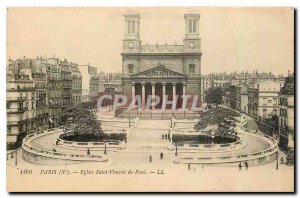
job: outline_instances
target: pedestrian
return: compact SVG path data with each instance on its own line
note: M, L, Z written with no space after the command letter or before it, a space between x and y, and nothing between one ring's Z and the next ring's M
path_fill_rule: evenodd
M246 160L245 165L246 170L248 170L248 164Z
M239 167L239 171L242 171L242 164L240 162Z
M164 155L162 151L160 154L160 159L163 159Z
M87 154L88 155L90 155L90 151L88 147Z
M150 154L149 159L150 164L152 161L152 156Z
M188 166L188 170L191 170L191 167L189 163Z
M202 164L202 172L204 170L204 166Z
M284 160L282 156L281 159L281 164L284 164Z

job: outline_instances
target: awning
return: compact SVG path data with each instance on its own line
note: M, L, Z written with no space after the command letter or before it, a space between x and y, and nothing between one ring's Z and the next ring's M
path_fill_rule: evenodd
M50 123L53 123L53 121L50 117L49 119Z

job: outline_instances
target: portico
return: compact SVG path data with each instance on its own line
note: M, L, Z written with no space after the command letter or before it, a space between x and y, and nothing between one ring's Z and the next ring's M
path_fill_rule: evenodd
M180 108L182 104L182 96L186 94L187 76L182 74L165 69L162 65L157 67L140 73L135 74L131 76L131 98L134 99L138 94L141 98L143 108L144 108L149 97L153 103L155 100L155 96L159 96L159 103L151 109L161 108L163 101L167 102L166 108L169 109L172 107L171 101L176 104L176 108Z
M155 110L155 107L160 108L162 105L163 101L173 101L175 104L177 101L176 108L180 108L182 104L182 97L187 94L186 93L186 84L185 82L181 83L171 82L142 82L140 83L132 82L132 99L134 99L136 95L140 95L141 97L143 110L145 107L147 99L151 96L151 99L153 103L155 100L155 96L157 96L160 98L160 102L154 107L151 108ZM168 103L167 108L169 108L170 109L172 105ZM176 97L177 95L178 99L176 101Z

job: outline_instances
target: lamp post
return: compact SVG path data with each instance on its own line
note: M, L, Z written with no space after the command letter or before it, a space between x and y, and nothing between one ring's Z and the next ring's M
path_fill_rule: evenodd
M15 157L15 166L17 166L17 150L15 153L16 156Z
M131 111L128 107L129 113L129 128L131 128Z
M106 141L104 142L105 146L104 144L105 147L104 152L105 156L107 154L106 147L107 149Z
M276 170L280 169L279 168L278 159L279 155L278 150L276 156L277 156L276 163Z

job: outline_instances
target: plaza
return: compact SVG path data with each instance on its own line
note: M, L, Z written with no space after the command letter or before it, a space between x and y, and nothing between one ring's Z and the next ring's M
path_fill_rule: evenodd
M61 164L69 164L87 161L97 161L102 162L113 161L118 162L118 155L137 153L144 153L145 156L162 152L167 155L173 156L171 162L175 164L204 164L211 165L220 164L232 166L237 166L237 163L254 160L250 165L259 165L271 162L276 160L276 154L278 151L277 141L271 137L269 137L254 130L247 129L241 126L246 124L247 120L242 120L236 128L239 140L230 144L200 145L194 145L190 143L186 145L176 145L176 154L178 149L178 156L176 156L174 144L170 139L164 138L168 133L171 137L175 134L189 134L196 133L193 128L198 119L188 120L177 120L173 118L170 120L140 119L135 117L131 122L131 126L128 125L129 120L125 118L110 118L109 113L100 112L97 119L101 121L103 130L107 133L115 132L126 133L127 139L123 142L106 142L101 144L91 143L79 143L61 140L61 135L65 133L62 129L47 130L42 133L28 135L24 140L22 148L25 161L33 163L48 165L57 165L57 160ZM86 154L89 147L90 153ZM61 143L57 143L58 139Z
M188 180L197 179L199 186L196 190L214 190L209 184L216 181L222 187L241 185L237 183L233 183L223 179L218 181L207 179L213 177L230 177L235 174L233 181L237 181L243 178L243 184L251 188L259 189L260 182L277 178L287 178L293 176L293 167L289 167L280 163L277 170L276 158L273 157L270 161L263 162L256 164L249 163L249 171L243 167L243 171L239 174L237 163L228 163L223 160L219 160L209 163L209 161L236 156L244 156L253 153L260 153L271 148L272 143L259 135L255 136L237 126L238 136L246 143L243 147L226 151L219 150L210 152L206 151L178 150L178 156L175 155L175 150L170 150L170 142L166 139L162 139L162 135L166 134L170 130L171 124L170 120L158 120L140 119L137 124L129 128L126 122L117 122L120 124L112 124L112 120L109 115L101 115L103 131L126 129L128 139L125 148L119 149L107 147L107 154L104 154L104 148L90 148L90 156L88 156L85 149L65 147L55 144L58 135L64 132L58 130L48 131L43 135L30 140L30 147L34 149L27 150L33 153L35 148L45 152L39 153L40 157L35 156L30 158L26 158L27 153L22 152L23 148L17 152L17 163L14 155L12 159L9 154L7 159L8 168L12 176L14 171L22 169L29 169L38 172L42 169L57 169L80 170L97 170L107 171L114 170L119 171L126 170L145 171L146 177L151 177L151 171L163 170L166 176L178 177L178 173L181 173L181 180ZM258 180L254 183L249 181L244 181L245 178L251 179L250 174L255 174ZM62 155L46 155L54 150ZM63 158L64 154L78 156L73 158ZM153 161L149 164L149 155L153 157ZM279 158L284 157L283 153L279 151ZM163 160L159 156L162 151L164 155ZM128 176L124 176L128 181L132 180ZM165 183L166 189L172 188ZM90 159L91 156L96 156L100 159L95 158ZM276 185L272 184L272 188L276 189ZM245 158L239 161L249 160ZM94 175L91 177L100 177ZM203 180L207 182L199 182ZM106 177L102 174L101 177Z

